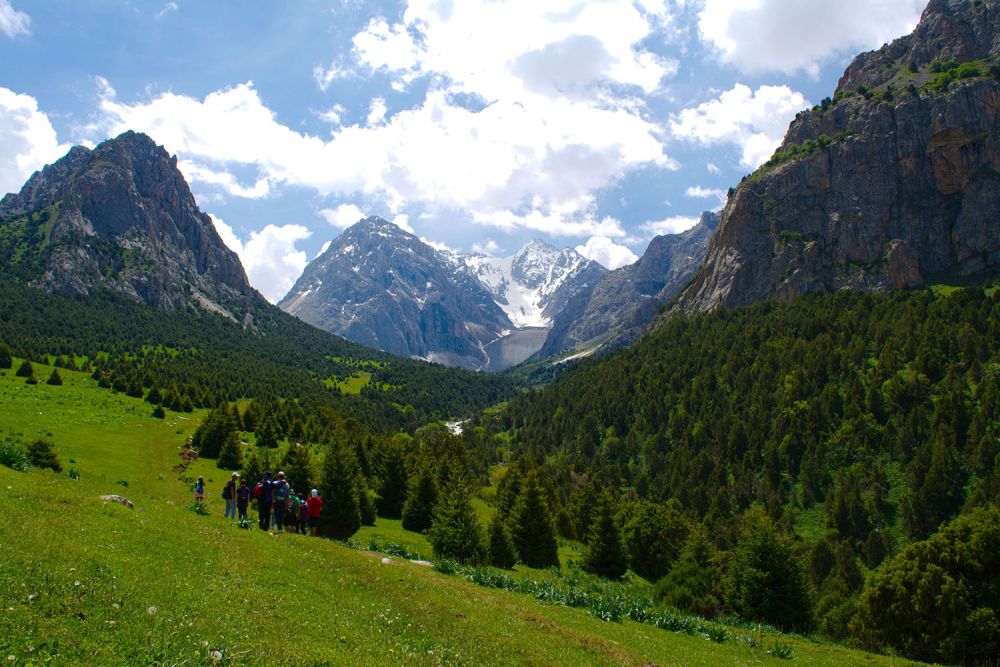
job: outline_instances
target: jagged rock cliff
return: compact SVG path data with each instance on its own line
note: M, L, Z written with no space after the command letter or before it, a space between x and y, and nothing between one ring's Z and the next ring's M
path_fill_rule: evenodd
M127 132L92 149L76 146L63 158L33 175L18 193L6 195L0 203L0 242L7 255L0 260L5 271L46 290L86 294L96 289L110 289L157 308L174 309L196 306L237 317L245 313L248 305L262 300L250 286L238 257L220 239L208 215L201 213L177 165L177 160L143 134Z
M704 260L709 239L720 221L718 212L705 212L697 225L682 233L659 236L653 239L640 259L635 263L605 274L592 290L581 293L556 316L545 344L537 356L548 356L590 341L600 340L606 349L616 347L632 342L652 322L663 305L670 302L691 279Z
M968 276L1000 267L1000 85L996 61L1000 53L1000 3L995 0L932 0L914 33L876 51L858 56L845 73L833 98L796 117L775 156L736 188L723 211L719 228L709 245L707 262L677 303L685 311L705 311L720 305L739 306L765 299L790 299L805 293L853 289L876 290L918 286L939 278Z

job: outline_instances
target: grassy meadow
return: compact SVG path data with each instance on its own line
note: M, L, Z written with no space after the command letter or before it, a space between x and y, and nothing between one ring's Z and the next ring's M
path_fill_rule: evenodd
M223 518L219 489L228 474L201 460L182 474L208 480L208 517L190 511L191 490L175 471L181 446L203 415L167 413L166 420L153 419L149 404L101 389L87 375L61 370L64 386L45 386L50 368L35 364L39 385L29 386L11 370L0 372L0 429L26 442L45 436L55 443L64 472L35 469L24 473L0 465L0 538L6 550L0 564L0 663L7 665L281 665L498 664L745 665L790 664L768 652L770 645L788 646L794 663L813 665L899 665L907 663L794 636L760 635L757 647L737 642L717 643L702 635L671 632L631 621L605 622L579 609L543 603L527 595L488 588L395 557L386 565L382 555L364 550L372 539L397 544L429 557L432 552L424 536L401 530L400 522L381 519L352 538L361 550L323 539L242 530ZM98 499L100 495L119 493L135 503L134 509ZM560 559L579 558L578 545L564 544Z

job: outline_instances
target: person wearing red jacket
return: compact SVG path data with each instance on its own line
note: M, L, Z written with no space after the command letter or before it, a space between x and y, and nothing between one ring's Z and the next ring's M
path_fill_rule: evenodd
M311 495L306 502L308 506L309 516L309 525L312 536L316 536L318 532L318 525L323 503L322 498L320 498L317 489L312 489Z

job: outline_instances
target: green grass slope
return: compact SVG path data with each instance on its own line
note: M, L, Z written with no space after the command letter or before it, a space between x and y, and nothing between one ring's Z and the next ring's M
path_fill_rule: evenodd
M716 644L701 636L673 633L632 622L606 623L578 609L543 604L525 595L484 588L399 559L383 565L382 555L355 550L327 540L240 530L222 517L218 489L226 474L204 460L184 472L209 478L209 517L189 511L190 489L174 470L180 446L199 420L199 414L152 419L146 403L96 388L95 382L81 373L63 372L65 386L27 385L10 370L0 372L0 428L26 441L45 436L55 442L64 468L79 471L79 479L41 469L22 473L0 465L0 536L6 552L0 562L0 660L6 665L141 665L502 664L755 665L788 663L766 653L776 638L762 635L758 648L732 642ZM891 664L889 659L794 637L779 637L799 663L812 665ZM121 493L135 504L134 509L98 499L101 494ZM381 529L393 540L398 528L387 522ZM37 376L45 378L50 369L36 365Z

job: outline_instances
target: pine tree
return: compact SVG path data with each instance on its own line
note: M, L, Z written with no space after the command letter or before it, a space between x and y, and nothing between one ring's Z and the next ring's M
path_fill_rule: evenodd
M292 488L299 492L307 492L314 487L314 475L310 448L306 445L294 442L288 449L281 462L281 467L286 474L286 478Z
M374 526L376 522L376 513L375 502L369 490L363 475L359 472L356 478L357 494L359 501L359 507L362 525Z
M153 410L152 415L154 418L163 419L165 418L165 412L163 407L161 404L157 404Z
M273 415L268 415L260 424L258 428L255 432L257 436L256 443L258 447L267 448L274 448L278 446L278 428Z
M402 511L402 525L404 529L419 532L427 531L431 526L433 512L438 496L438 490L433 472L429 466L424 466L412 484Z
M378 512L382 517L397 518L402 516L402 512L407 496L408 476L403 448L393 441L384 446L378 489Z
M192 437L192 446L199 451L200 456L208 458L217 458L223 445L230 436L236 434L236 429L229 412L228 408L224 403L210 412L196 430Z
M250 455L243 473L243 476L251 486L254 486L257 482L263 478L264 469L258 456L256 450L253 450Z
M152 386L147 395L145 400L151 404L157 405L162 403L162 397L159 390L157 386Z
M13 365L13 360L10 348L0 343L0 369L10 369Z
M442 498L435 509L432 523L428 536L436 557L453 559L463 563L478 563L483 560L484 554L482 531L469 499L469 489L461 480L455 480L443 493Z
M18 377L22 377L26 378L30 377L34 374L34 370L32 365L29 360L25 359L19 367L15 374Z
M337 539L345 540L355 533L361 526L361 516L356 482L357 468L353 452L336 440L327 446L323 464L323 472L320 490L324 502L321 519L321 526L324 533Z
M53 370L46 382L48 385L55 386L62 386L63 381L59 373L57 368L53 368Z
M592 523L588 541L588 547L583 560L583 570L611 579L619 579L627 571L627 560L621 541L620 533L614 516L615 512L614 500L605 492L598 507L595 519Z
M228 470L238 470L242 468L242 448L239 437L235 431L229 431L225 438L218 455L217 464L217 468Z
M765 621L777 627L799 631L808 630L812 623L812 610L802 571L787 538L779 532L771 518L760 507L755 507L744 517L739 539L733 552L726 587L727 604L743 618Z
M536 479L532 476L524 482L519 498L512 511L510 524L512 537L521 561L530 567L541 568L558 565L558 546L548 506Z
M501 514L497 513L493 518L488 529L488 559L491 565L503 569L510 569L517 563L517 553L512 539Z
M721 606L721 591L719 574L716 564L717 553L704 528L699 524L695 524L690 533L678 557L667 574L656 583L655 596L667 605L708 617L716 616Z
M57 473L62 471L62 467L58 459L53 443L44 439L37 439L29 445L27 452L29 461L35 467L50 469Z

